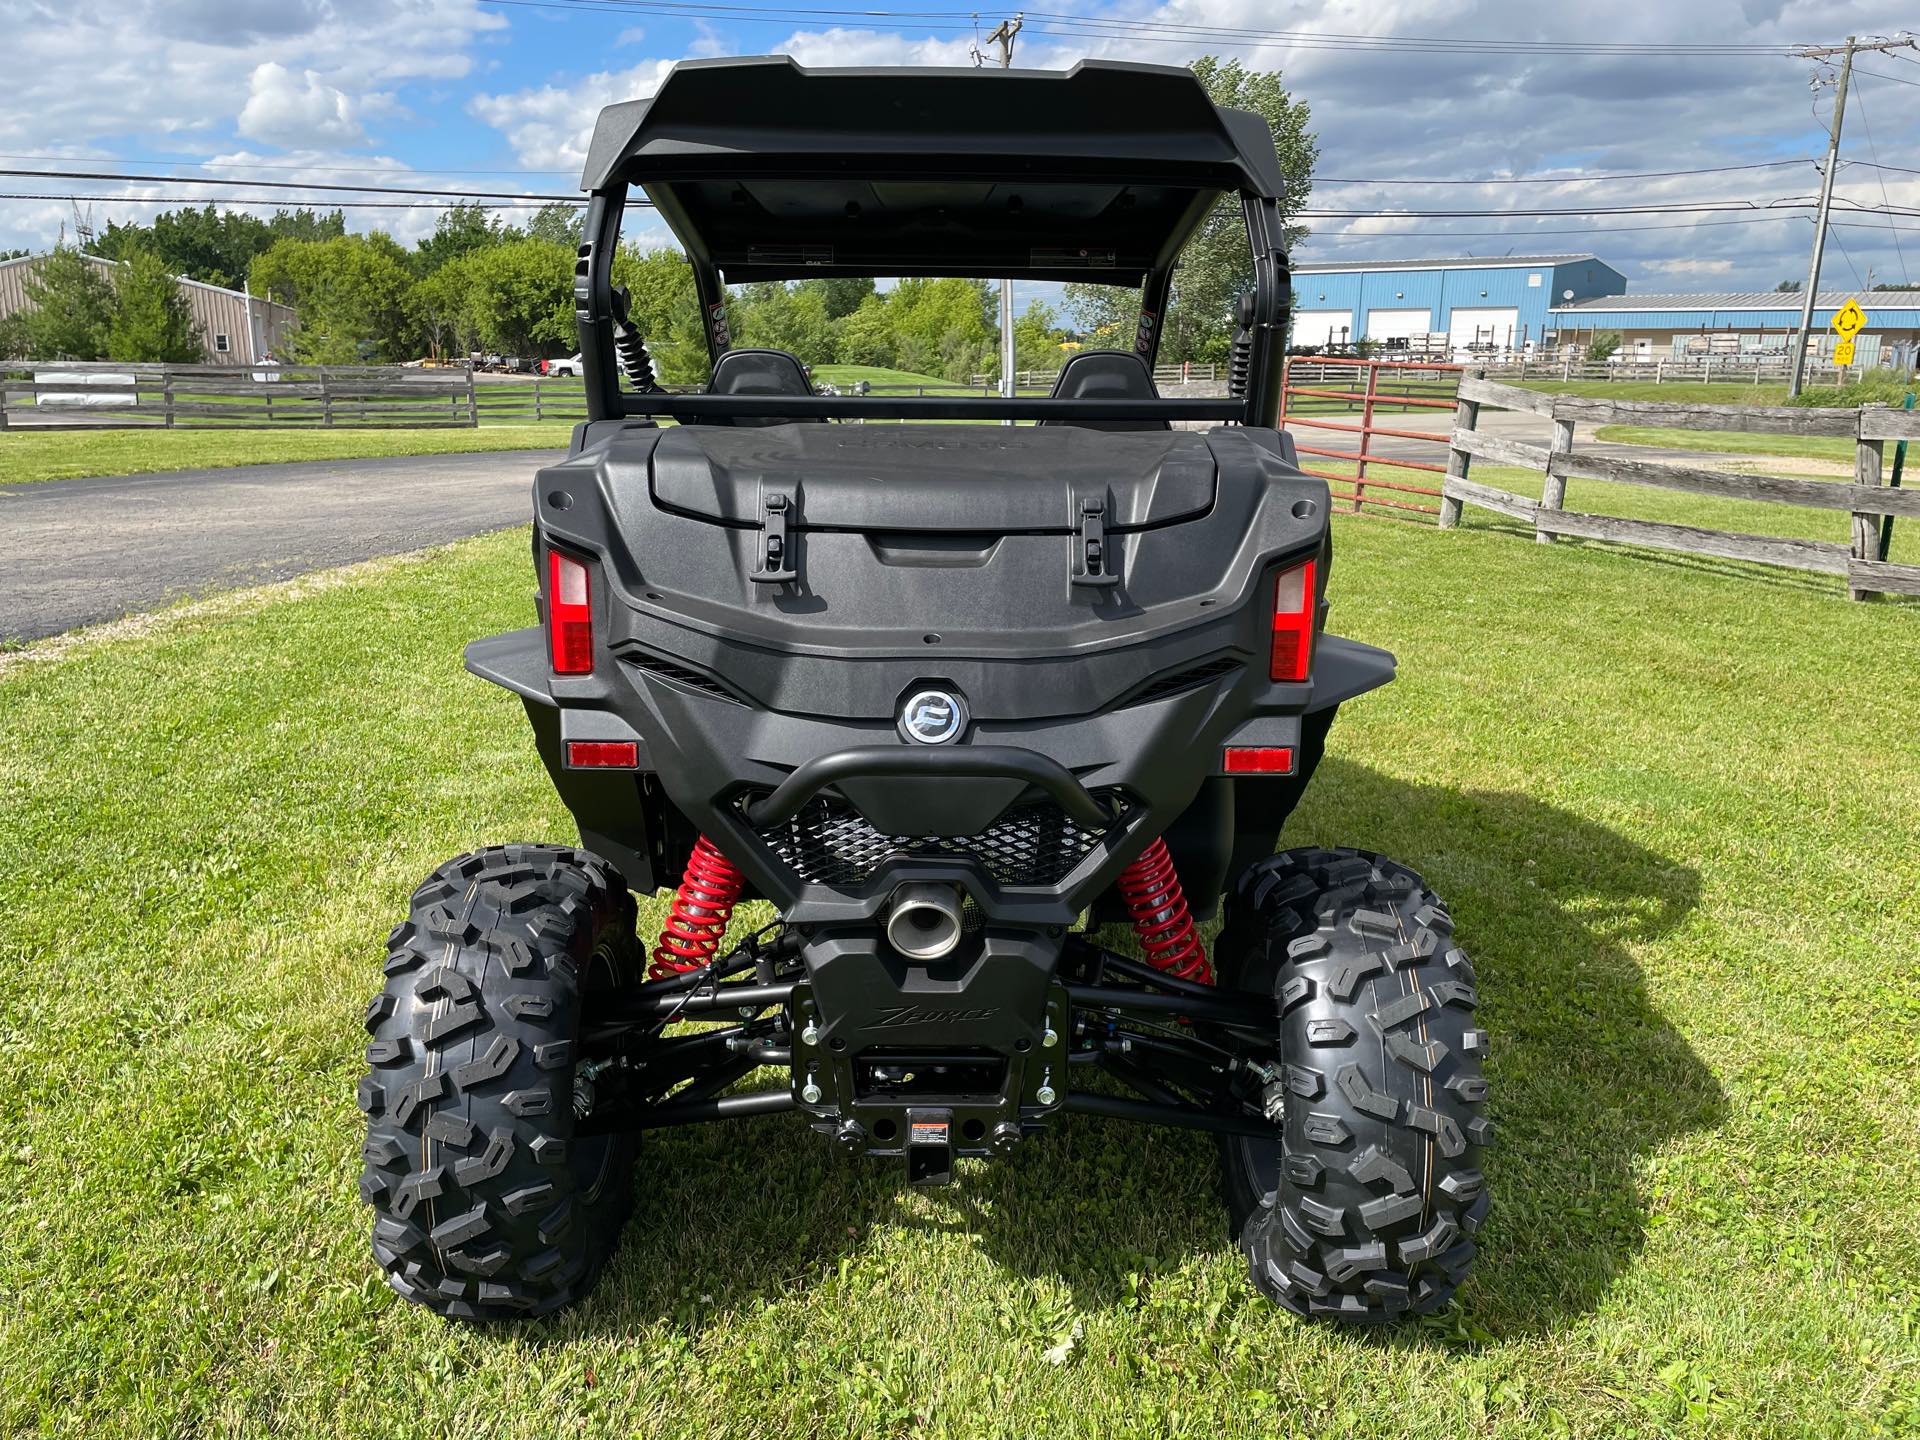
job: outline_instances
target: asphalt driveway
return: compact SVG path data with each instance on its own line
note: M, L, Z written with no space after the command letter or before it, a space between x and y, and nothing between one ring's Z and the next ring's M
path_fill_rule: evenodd
M277 580L526 523L531 517L531 479L537 467L558 458L559 451L516 451L292 463L0 486L0 639L32 640L164 605L179 598Z

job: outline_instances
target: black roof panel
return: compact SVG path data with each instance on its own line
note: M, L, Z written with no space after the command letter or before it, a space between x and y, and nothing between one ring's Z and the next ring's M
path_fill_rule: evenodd
M1087 60L1066 71L936 68L806 69L785 56L683 62L672 70L653 98L608 107L600 116L581 183L587 191L641 184L690 252L707 256L736 281L812 274L946 274L1137 282L1147 267L1170 258L1223 190L1277 196L1284 184L1266 123L1258 115L1216 108L1192 73L1182 68Z

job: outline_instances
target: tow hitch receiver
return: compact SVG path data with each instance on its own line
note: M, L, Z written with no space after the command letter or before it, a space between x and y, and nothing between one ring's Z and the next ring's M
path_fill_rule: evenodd
M951 1111L944 1109L915 1109L908 1110L908 1133L907 1162L909 1184L924 1186L944 1185L952 1181L953 1151L951 1140Z

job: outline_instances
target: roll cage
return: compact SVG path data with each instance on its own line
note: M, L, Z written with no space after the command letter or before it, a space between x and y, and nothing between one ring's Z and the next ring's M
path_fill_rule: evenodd
M1291 293L1280 206L1285 186L1267 124L1258 114L1215 107L1192 72L1175 67L1084 60L1066 72L894 68L808 70L784 56L682 62L651 99L609 106L600 115L581 180L590 197L573 289L591 418L663 417L696 422L750 417L1029 420L1203 420L1274 425ZM1178 256L1222 193L1239 195L1253 259L1254 285L1240 307L1245 360L1226 399L685 395L623 385L612 272L623 216L636 188L674 233L691 263L710 362L731 347L724 283L843 276L947 276L1088 282L1135 288L1142 294L1132 351L1151 369Z

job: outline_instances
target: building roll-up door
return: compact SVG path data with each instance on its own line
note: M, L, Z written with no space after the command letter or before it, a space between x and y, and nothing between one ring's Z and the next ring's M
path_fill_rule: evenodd
M1512 307L1478 307L1474 308L1455 308L1450 312L1449 341L1456 359L1477 353L1502 352L1519 348L1526 342L1519 329L1518 310Z
M1368 312L1366 335L1368 339L1380 341L1428 335L1432 329L1432 313L1427 307L1413 308L1374 309Z
M1297 346L1317 346L1350 344L1359 337L1353 328L1353 314L1349 309L1334 310L1297 310L1292 315L1292 343Z

